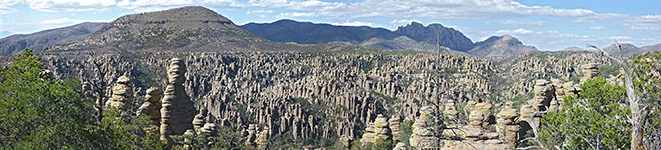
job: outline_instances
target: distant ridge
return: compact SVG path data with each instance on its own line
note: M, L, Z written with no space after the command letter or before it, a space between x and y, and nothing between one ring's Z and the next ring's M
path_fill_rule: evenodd
M144 13L124 16L113 21L106 27L93 34L83 41L64 46L59 46L51 48L52 51L87 50L92 51L201 51L250 51L280 49L279 45L254 35L237 26L230 20L206 8L198 6L184 7L161 11Z
M382 28L375 28L364 26L338 26L327 24L319 24L307 22L299 22L291 20L281 20L271 23L249 23L241 27L254 34L276 42L293 42L301 44L318 44L338 42L370 46L378 48L391 49L399 49L414 50L436 52L438 48L437 43L444 47L457 51L466 51L472 48L474 44L460 32L451 28L447 28L439 24L431 24L426 27L419 23L414 22L407 26L399 27L396 31L392 31Z
M501 36L493 36L484 41L477 42L475 47L467 52L470 54L480 57L510 57L532 51L538 51L538 49L532 46L527 46L523 45L521 41L514 37L510 35L505 35Z
M30 48L37 52L41 51L48 47L56 45L70 43L82 40L90 35L95 32L106 26L109 23L91 23L87 22L71 26L41 31L35 33L29 34L20 34L14 35L0 39L0 56L5 56L17 54L23 52L23 49Z

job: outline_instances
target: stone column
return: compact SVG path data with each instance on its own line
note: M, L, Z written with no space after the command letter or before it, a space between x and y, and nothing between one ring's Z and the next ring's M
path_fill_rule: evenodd
M195 115L195 107L186 92L183 85L182 85L185 81L186 66L182 60L178 58L173 58L168 69L168 84L165 91L165 95L162 100L161 119L161 126L160 130L161 134L161 140L166 140L170 141L169 135L182 135L188 130L193 128L192 120Z

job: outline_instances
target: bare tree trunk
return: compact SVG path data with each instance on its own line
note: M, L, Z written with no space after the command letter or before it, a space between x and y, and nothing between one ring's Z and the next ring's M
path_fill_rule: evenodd
M99 90L98 89L97 95L98 93L97 101L96 99L97 107L96 105L97 109L97 118L98 116L97 120L100 124L101 123L103 116L103 107L105 102L103 101L103 97L105 97L105 95L103 91Z
M643 128L646 119L649 112L647 108L640 109L640 105L639 103L641 99L636 94L634 90L633 81L633 77L632 73L634 68L629 68L630 63L629 65L623 61L611 56L606 52L604 50L597 47L593 45L588 45L586 46L594 48L599 50L602 54L623 67L625 78L625 85L628 103L631 111L631 115L630 122L632 126L631 135L631 149L642 149L642 136ZM615 41L618 48L621 52L621 47L617 41Z

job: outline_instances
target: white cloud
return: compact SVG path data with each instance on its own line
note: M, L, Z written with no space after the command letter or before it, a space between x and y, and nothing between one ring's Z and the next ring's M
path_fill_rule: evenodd
M404 25L409 24L413 22L417 22L422 24L422 21L417 20L413 19L395 19L396 20L392 20L390 23L390 24L397 25Z
M368 22L354 21L350 21L348 20L343 23L332 23L332 25L341 26L362 26L377 27L381 27L381 25L376 24Z
M517 28L519 29L511 30L499 30L495 32L495 33L499 35L504 34L531 34L535 33L534 31L522 28Z
M0 15L4 15L16 13L20 12L20 10L12 8L7 7L3 5L0 5Z
M591 30L595 30L600 31L605 29L605 27L603 26L592 26L587 29Z
M96 11L101 11L120 10L125 9L137 11L154 11L179 7L194 5L201 5L216 9L233 9L247 6L245 4L234 0L138 0L134 1L126 0L119 1L113 0L27 0L25 1L15 1L12 3L4 3L0 2L0 10L5 6L11 6L19 3L23 3L28 5L30 9L46 12L73 12Z
M502 21L490 22L486 22L484 23L491 24L504 24L521 25L540 26L545 26L544 21L538 20L504 20Z
M624 21L627 22L623 24L624 27L631 30L635 30L656 31L661 31L661 15L647 15L643 16L633 17L632 19L626 20Z
M262 0L251 0L247 3L253 6L275 8L285 8L299 11L299 13L313 13L325 17L345 20L350 19L370 17L393 17L397 18L414 17L422 17L436 19L496 19L517 18L529 16L539 16L566 17L582 21L591 21L601 19L608 19L612 17L620 17L623 15L615 14L598 14L591 10L581 9L559 9L548 6L529 6L510 0L452 0L440 1L418 0L405 1L393 0L367 0L353 3L333 2L325 2L317 0L306 0L302 1L294 0L276 0L272 1ZM537 22L522 22L528 24L538 25L541 23ZM283 14L282 17L296 17L294 16L284 16L288 14Z
M260 9L262 10L251 10L246 12L246 14L260 14L269 13L273 13L276 11L270 10L266 10Z
M612 36L608 37L608 39L621 40L629 40L633 39L633 37L627 36Z
M309 13L295 12L288 12L286 13L281 13L278 15L276 15L276 18L287 18L304 17L318 17L319 15L314 13L308 12Z
M75 19L65 18L61 18L59 19L54 19L41 21L40 24L56 25L69 24L76 24L86 22L109 22L113 20L85 20Z

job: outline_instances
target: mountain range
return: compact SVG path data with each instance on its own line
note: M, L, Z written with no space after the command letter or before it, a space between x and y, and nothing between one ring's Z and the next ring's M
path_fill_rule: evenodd
M111 22L104 28L92 34L84 40L69 44L51 47L46 51L68 51L72 50L85 51L105 51L122 52L145 51L164 51L183 52L206 51L241 51L264 50L279 50L284 49L278 44L257 36L241 28L225 17L206 8L197 6L190 6L155 12L152 12L123 16Z
M15 35L0 39L0 57L19 53L25 48L31 48L38 52L47 49L51 51L83 50L136 51L159 51L163 50L176 51L217 51L290 50L293 46L280 43L314 44L341 43L393 50L409 50L456 54L467 54L480 57L510 57L532 51L538 51L535 47L523 45L521 41L511 35L493 36L485 40L474 43L460 31L437 24L432 24L425 26L416 22L400 27L393 31L387 29L364 26L340 26L290 20L281 20L270 23L250 23L240 26L235 25L231 20L204 7L195 6L123 16L109 23L83 23L72 26L47 30L25 35ZM638 48L632 45L623 45L626 49L622 54L626 55L659 49L659 45ZM615 49L604 48L609 52ZM612 51L617 55L621 53Z
M0 56L13 55L22 52L26 48L30 48L38 52L43 50L48 47L56 45L74 42L82 40L86 38L95 32L107 26L109 23L91 23L87 22L71 26L61 28L46 30L30 34L22 35L23 34L14 35L4 38L0 39Z

